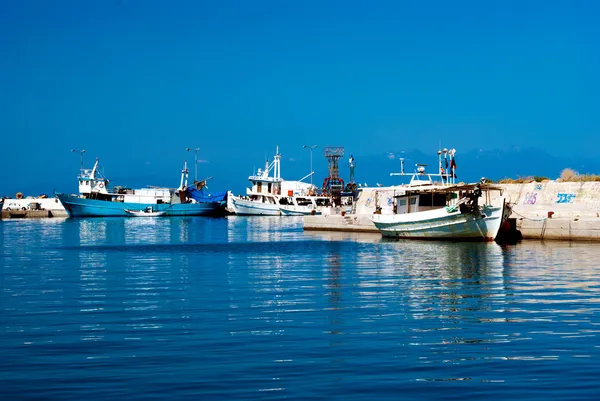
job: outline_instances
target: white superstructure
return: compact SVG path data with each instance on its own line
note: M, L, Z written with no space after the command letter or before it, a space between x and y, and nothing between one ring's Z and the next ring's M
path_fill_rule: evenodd
M148 204L158 204L181 203L179 193L187 188L189 172L187 166L187 161L184 162L184 166L181 172L180 186L175 190L169 188L155 187L136 189L123 188L119 187L109 188L110 181L101 174L99 170L99 158L96 158L94 165L92 169L81 169L78 176L79 188L79 196L83 198L94 199L108 200L116 202ZM194 203L194 200L187 200L187 202Z
M417 164L409 184L393 188L390 208L377 208L371 219L379 231L386 237L432 239L465 239L493 241L510 213L510 208L502 195L501 188L482 183L474 184L456 184L454 170L456 166L454 162L455 150L438 151L440 174L427 174L425 164ZM442 154L451 156L450 170L442 164ZM401 164L401 173L391 175L404 175L403 164ZM439 177L440 183L434 183L433 177Z
M331 202L329 196L316 196L316 186L301 181L287 181L281 178L281 156L277 147L273 162L266 161L264 169L260 169L248 178L252 185L246 189L246 196L231 196L229 205L233 212L239 215L270 215L274 216L291 215L320 214L323 208L330 206Z

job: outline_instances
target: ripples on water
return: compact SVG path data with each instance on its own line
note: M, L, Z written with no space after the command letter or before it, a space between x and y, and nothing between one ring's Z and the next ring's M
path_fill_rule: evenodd
M301 218L231 218L223 219L187 218L141 219L87 219L0 222L0 393L3 399L105 399L112 396L127 399L167 398L226 399L390 399L424 397L439 399L489 398L548 399L600 399L600 308L600 247L594 244L525 242L504 248L496 244L383 241L379 235L303 232Z

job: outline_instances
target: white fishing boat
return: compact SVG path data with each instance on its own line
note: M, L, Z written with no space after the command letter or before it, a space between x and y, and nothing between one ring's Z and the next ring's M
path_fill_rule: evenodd
M391 213L385 214L379 210L370 218L384 237L424 239L440 239L494 241L502 225L510 214L510 208L502 194L502 189L485 183L469 184L455 184L455 175L454 150L448 151L438 151L440 162L440 174L426 174L425 164L416 164L417 169L413 175L410 184L396 188ZM443 168L441 155L443 152L445 160L450 155L450 167ZM438 177L439 181L435 183L432 177ZM404 175L402 165L400 175Z
M142 210L134 210L124 209L128 216L133 217L158 217L166 215L166 211L161 211L153 210L152 207L148 207Z
M321 214L321 209L331 206L331 197L316 195L316 186L301 181L311 176L313 172L298 181L289 181L281 178L281 156L277 150L272 163L267 160L264 169L260 169L248 178L252 186L246 190L246 196L230 196L229 208L237 215L294 216Z
M321 215L322 211L321 210L313 209L307 209L297 210L293 208L287 208L281 207L280 209L281 215L290 216L295 216L316 215Z

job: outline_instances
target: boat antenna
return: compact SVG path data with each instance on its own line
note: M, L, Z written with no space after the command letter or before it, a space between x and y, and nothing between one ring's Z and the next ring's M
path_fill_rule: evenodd
M80 170L83 170L84 162L84 154L86 151L85 149L81 150L73 149L70 151L74 153L79 152L80 154Z

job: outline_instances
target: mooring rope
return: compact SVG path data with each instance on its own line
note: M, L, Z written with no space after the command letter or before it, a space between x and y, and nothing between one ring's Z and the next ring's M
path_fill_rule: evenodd
M536 218L531 218L523 215L517 212L513 209L512 208L512 213L514 213L520 216L525 219L533 221L543 221L548 219L548 217Z

